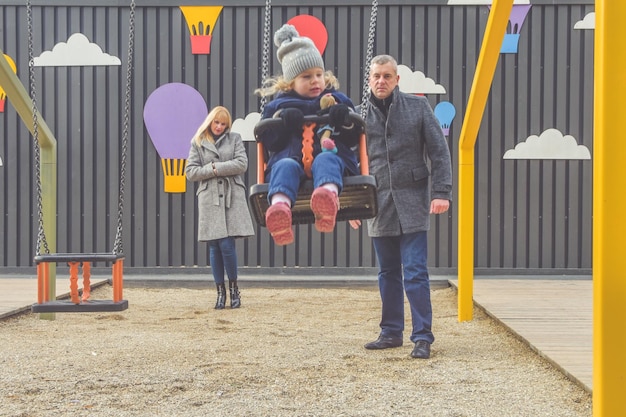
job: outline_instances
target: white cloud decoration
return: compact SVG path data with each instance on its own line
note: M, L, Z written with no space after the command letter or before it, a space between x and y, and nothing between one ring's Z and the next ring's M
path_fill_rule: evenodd
M55 45L51 51L45 51L38 57L33 58L35 67L52 66L108 66L121 65L120 59L116 57L103 52L101 48L96 43L91 43L87 37L80 33L74 33L68 38L67 42L60 42Z
M505 152L503 159L548 159L571 160L578 160L591 159L590 153L587 147L583 145L579 145L574 137L570 135L564 135L557 129L551 128L544 131L540 136L534 135L529 136L525 141L517 144L514 149L509 150Z
M420 71L412 72L408 66L404 65L398 65L398 75L400 76L399 83L399 89L403 92L411 94L445 94L446 92L445 88L440 84L436 84L434 80L425 76L425 74Z
M575 23L574 28L574 29L578 29L582 30L587 29L595 29L595 12L590 12L581 20Z
M257 112L253 112L246 115L245 119L237 118L233 123L231 130L233 132L239 133L244 141L256 141L254 134L254 129L256 125L261 119L261 114Z

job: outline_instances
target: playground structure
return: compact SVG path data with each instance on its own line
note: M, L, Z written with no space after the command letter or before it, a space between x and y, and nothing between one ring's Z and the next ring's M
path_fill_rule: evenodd
M623 146L615 141L612 145L603 139L611 136L618 137L620 132L613 133L609 120L620 116L618 107L610 107L611 103L618 102L625 92L624 83L615 69L623 68L625 59L618 45L620 22L626 15L625 5L605 1L597 3L596 52L596 93L594 172L594 264L595 329L594 336L596 354L594 358L594 415L622 415L624 411L616 394L619 387L618 381L625 374L624 365L619 366L619 352L623 352L625 342L618 325L623 317L620 305L624 297L624 285L617 280L624 268L624 262L616 252L619 245L615 245L624 235L624 226L614 223L608 224L608 219L618 219L623 211L624 201L621 195L611 194L611 204L607 204L609 190L620 189L620 184L612 184L610 177L619 180L621 176L613 173L621 172L624 158ZM471 283L473 245L470 240L460 241L470 235L465 232L473 229L471 221L463 223L459 219L459 248L463 247L468 251L459 251L459 256L468 256L459 262L459 278ZM459 191L464 192L463 179L472 178L474 160L463 159L463 171L460 175ZM512 2L508 0L495 0L493 7L493 23L495 28L500 16ZM462 134L461 144L466 152L473 146L472 127L468 126ZM472 298L467 285L460 296L460 311L464 309L462 302ZM465 118L477 124L480 118ZM495 36L502 34L498 29L492 29ZM474 199L461 200L461 206ZM480 79L481 70L477 70L476 79ZM462 206L473 213L473 207ZM471 261L461 265L461 261ZM476 99L479 108L480 100Z
M36 175L35 175L38 216L38 230L34 261L37 266L38 289L37 304L33 304L32 311L36 313L48 313L41 318L53 319L56 312L79 312L120 311L128 308L128 302L123 299L123 260L122 223L126 153L128 138L128 123L130 116L130 91L132 67L135 1L131 0L130 5L129 55L128 59L123 141L119 190L117 231L113 251L109 253L55 253L57 223L55 214L57 210L57 155L56 140L43 120L37 109L34 67L32 11L31 1L27 0L29 68L29 76L32 99L26 93L19 79L14 75L6 59L0 59L0 70L2 85L6 85L8 95L18 103L20 116L33 136ZM107 262L112 264L112 274L113 300L90 300L90 288L91 266L92 262ZM69 265L70 279L70 301L56 300L56 263L63 263ZM83 295L79 298L78 285L78 269L82 266L83 273ZM51 244L48 243L46 236L46 223L51 234ZM43 134L40 139L40 126Z

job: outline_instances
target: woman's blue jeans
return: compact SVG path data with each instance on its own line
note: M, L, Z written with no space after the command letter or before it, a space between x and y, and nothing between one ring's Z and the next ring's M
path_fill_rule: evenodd
M269 183L268 200L271 205L271 197L277 193L282 193L288 196L293 204L296 200L301 181L305 180L305 173L301 164L297 161L291 158L284 158L275 162L271 169L269 176ZM326 183L332 183L337 185L340 193L343 186L343 174L345 165L342 159L332 152L323 152L315 156L312 165L312 176L314 189Z
M235 240L232 236L220 239L212 240L208 242L210 253L210 261L215 284L223 284L225 281L225 271L230 281L237 281L237 257Z
M402 337L404 328L404 294L405 292L411 309L412 325L411 341L425 340L430 343L434 343L434 337L432 331L432 308L431 304L429 278L427 267L427 232L418 232L397 236L372 238L379 265L378 283L382 302L381 335L388 337Z

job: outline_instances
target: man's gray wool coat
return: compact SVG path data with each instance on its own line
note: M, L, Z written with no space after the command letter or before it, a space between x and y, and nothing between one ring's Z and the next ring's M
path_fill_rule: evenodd
M368 220L368 232L371 237L393 236L430 230L430 208L431 198L452 200L452 176L450 152L441 127L428 101L425 97L401 93L397 86L392 95L392 100L387 117L373 103L369 102L366 117L367 148L371 175L375 176L377 183L378 215L373 219Z
M241 137L238 133L228 132L217 139L215 144L203 139L201 148L192 143L187 161L186 170L187 179L191 181L200 181L196 193L198 204L199 219L198 226L198 241L206 241L229 237L246 237L254 235L254 230L247 201L247 191L243 177L248 167L248 159ZM213 173L212 162L214 162L218 177Z

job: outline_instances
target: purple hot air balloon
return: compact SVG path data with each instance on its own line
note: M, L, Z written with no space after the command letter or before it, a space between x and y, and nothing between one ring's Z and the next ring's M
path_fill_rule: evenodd
M151 139L161 159L164 175L164 192L186 192L186 181L184 172L192 137L206 117L208 113L206 102L200 93L191 86L181 83L170 83L161 86L152 92L146 101L144 108L144 122Z
M522 26L531 7L531 5L517 5L513 4L509 20L509 25L502 44L500 53L518 53L518 45Z

